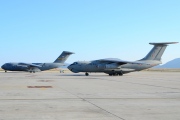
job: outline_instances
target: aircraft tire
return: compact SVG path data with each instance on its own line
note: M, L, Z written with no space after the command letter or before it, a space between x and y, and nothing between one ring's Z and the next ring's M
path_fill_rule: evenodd
M87 76L89 76L89 74L87 73L84 74Z
M119 76L123 76L123 74L118 74Z
M6 70L5 73L7 72Z
M109 76L112 76L112 74L109 74Z
M119 74L119 76L123 76L122 70Z

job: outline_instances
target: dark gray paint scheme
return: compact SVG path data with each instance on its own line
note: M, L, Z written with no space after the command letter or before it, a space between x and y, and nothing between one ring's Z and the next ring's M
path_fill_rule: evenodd
M66 51L63 51L61 55L53 62L55 63L21 63L23 62L15 63L6 63L0 67L6 71L4 72L9 71L21 71L34 72L38 72L47 70L57 68L61 66L65 66L65 64L64 63L71 54L75 54L74 53Z
M89 75L88 72L103 72L109 74L110 76L113 75L122 75L131 72L138 71L146 69L153 67L162 63L161 60L161 58L168 44L174 44L178 42L164 42L162 43L150 43L151 45L155 45L154 46L152 49L143 59L135 61L135 62L121 60L119 59L110 58L108 59L104 59L89 61L81 61L75 62L72 64L68 66L68 69L75 73L82 72L86 72L85 75Z

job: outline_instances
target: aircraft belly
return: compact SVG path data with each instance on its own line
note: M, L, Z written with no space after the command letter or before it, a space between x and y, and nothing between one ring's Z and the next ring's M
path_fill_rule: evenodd
M30 68L26 71L30 72L31 71L38 72L42 71L38 68Z

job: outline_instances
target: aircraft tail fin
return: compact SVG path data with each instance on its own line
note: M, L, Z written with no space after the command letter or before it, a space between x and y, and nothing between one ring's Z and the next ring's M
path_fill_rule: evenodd
M154 45L154 46L148 54L142 59L140 60L156 60L161 61L161 58L165 50L169 43L170 44L175 44L179 42L163 42L161 43L150 43L148 44Z
M56 63L64 63L71 54L75 54L73 52L63 51L61 55L53 62Z

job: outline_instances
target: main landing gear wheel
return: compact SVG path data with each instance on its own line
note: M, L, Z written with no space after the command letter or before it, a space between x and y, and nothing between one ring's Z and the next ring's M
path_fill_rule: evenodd
M5 72L7 72L6 70Z
M87 73L84 74L87 76L89 76L89 74Z
M111 73L113 74L109 74L109 76L118 76L118 74L116 73Z
M122 70L119 74L119 76L123 76Z
M119 74L115 73L114 72L113 76L117 76Z
M124 75L120 73L119 76L123 76Z
M123 76L123 73L121 72L119 73L109 73L109 76L119 76L117 75L122 76Z

